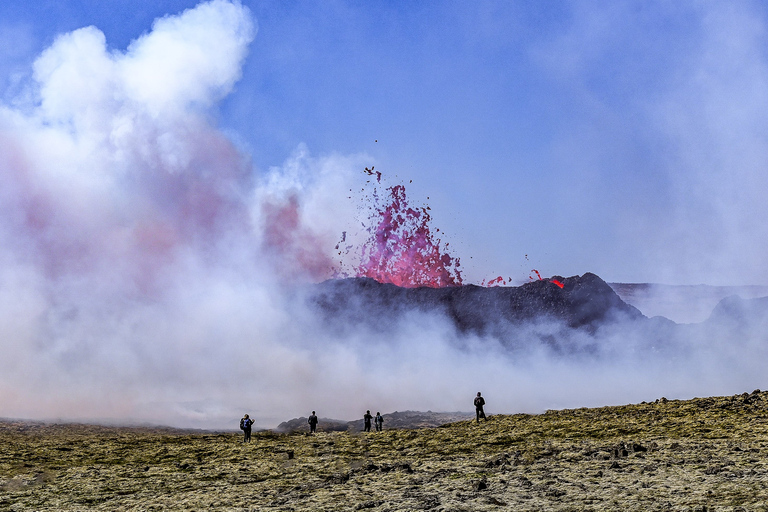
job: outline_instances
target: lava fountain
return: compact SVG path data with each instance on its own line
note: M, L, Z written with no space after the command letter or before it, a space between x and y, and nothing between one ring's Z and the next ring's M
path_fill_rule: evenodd
M376 178L367 182L374 185L373 191L367 195L367 200L371 205L367 219L362 223L366 237L357 250L360 262L353 266L351 274L357 277L369 277L381 283L390 283L405 288L428 287L437 288L442 287L461 286L463 281L460 269L460 260L450 254L448 247L436 234L440 229L432 230L430 208L426 206L412 206L407 199L405 186L401 184L381 189L381 172L365 168L365 174ZM346 240L345 232L340 243ZM346 251L350 251L353 247L347 246Z

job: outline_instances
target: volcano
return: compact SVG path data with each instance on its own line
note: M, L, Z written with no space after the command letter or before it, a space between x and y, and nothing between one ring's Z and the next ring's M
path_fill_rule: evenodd
M417 312L444 316L452 322L458 332L487 336L501 336L512 327L533 322L556 322L569 328L592 332L607 323L645 318L639 310L623 301L608 284L595 274L587 273L566 278L556 276L527 283L517 287L484 287L473 285L452 286L439 288L427 287L406 288L368 278L353 278L328 280L316 285L309 298L310 305L320 312L325 321L339 326L343 329L366 325L381 330L386 330L410 313Z

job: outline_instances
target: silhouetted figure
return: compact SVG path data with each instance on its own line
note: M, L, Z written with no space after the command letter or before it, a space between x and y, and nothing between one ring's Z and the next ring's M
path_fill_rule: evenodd
M377 412L377 413L374 420L375 424L375 427L376 431L382 431L383 423L383 418L380 413L381 412Z
M312 413L309 417L308 419L308 423L310 427L310 433L316 433L316 428L318 423L318 419L314 410Z
M374 417L370 414L370 410L367 410L365 415L364 416L364 431L369 432L370 432L371 428L371 421Z
M482 418L487 421L483 408L485 404L485 401L480 392L478 392L474 400L474 404L476 409L476 420L479 424L479 420L482 416Z
M243 442L248 444L251 440L251 428L254 422L252 419L250 419L248 414L245 414L243 418L240 421L240 428L244 433L244 437Z

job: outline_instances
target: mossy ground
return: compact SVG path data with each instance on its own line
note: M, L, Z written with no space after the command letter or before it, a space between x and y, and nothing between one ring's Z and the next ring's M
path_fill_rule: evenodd
M768 511L768 392L741 395L590 409L552 411L539 415L494 416L479 424L467 421L430 429L356 433L289 434L255 433L251 444L243 444L238 433L185 433L166 430L20 423L0 423L0 510L352 510L375 509L381 511L408 510L474 511L479 510L615 510Z

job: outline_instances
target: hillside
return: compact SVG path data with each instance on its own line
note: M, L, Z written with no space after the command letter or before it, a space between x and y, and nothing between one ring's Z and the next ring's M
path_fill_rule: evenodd
M492 416L487 422L460 421L438 428L394 430L368 434L337 432L314 435L257 433L252 444L243 445L237 433L188 433L163 430L6 422L0 425L0 510L343 510L523 510L717 510L740 511L765 510L768 499L768 393L756 391L750 394L679 401L662 399L635 405L555 411L539 415Z

